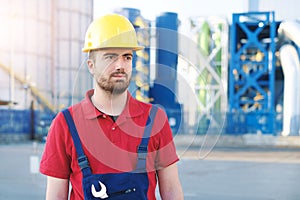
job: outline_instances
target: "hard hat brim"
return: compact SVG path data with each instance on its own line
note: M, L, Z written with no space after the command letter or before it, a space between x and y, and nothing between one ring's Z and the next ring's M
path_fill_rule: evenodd
M107 47L91 48L82 48L82 52L88 53L89 52L93 50L98 50L113 49L129 49L135 51L143 50L145 48L144 46L128 47L119 47L113 46L115 47Z

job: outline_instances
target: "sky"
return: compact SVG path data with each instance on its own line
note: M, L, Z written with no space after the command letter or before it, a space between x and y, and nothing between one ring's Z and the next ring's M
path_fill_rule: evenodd
M220 4L220 2L225 2L222 0L210 0L210 4L206 1L202 0L125 0L113 0L109 1L99 0L94 0L95 16L96 16L108 13L119 7L127 7L140 9L143 16L148 19L154 20L156 16L163 12L176 12L179 16L183 18L191 16L196 16L219 15L227 15L230 11L234 12L248 5L248 0L226 0L227 10L222 6L215 6Z
M231 24L232 13L241 13L255 10L256 11L275 11L275 21L300 19L300 15L298 9L300 6L300 1L296 0L220 0L211 0L207 1L201 0L108 0L94 0L94 17L98 17L105 14L113 12L119 8L127 7L128 8L135 8L140 10L143 17L151 21L155 21L155 18L164 12L176 12L180 21L179 32L186 34L189 28L189 22L190 18L199 17L208 17L217 16L225 19Z
M226 9L222 6L215 6L219 4L225 0L210 0L210 4L206 1L202 0L125 0L109 0L111 1L103 0L94 0L94 17L96 18L105 14L111 13L120 8L126 7L139 9L143 17L151 21L155 21L156 17L165 12L173 12L177 13L181 24L178 31L184 34L188 34L189 24L189 19L192 17L201 17L210 16L214 15L226 18L230 18L232 12L242 12L248 8L248 0L226 0Z
M141 10L142 16L147 19L154 20L156 16L163 12L174 12L178 13L180 19L186 18L194 16L223 16L227 17L230 22L231 14L233 13L247 12L256 8L260 11L275 11L276 16L279 20L286 19L293 19L300 18L299 9L300 5L300 1L296 0L225 0L211 0L207 1L203 0L109 0L111 1L103 0L94 0L94 16L100 16L104 14L113 12L116 8L125 7L136 8Z

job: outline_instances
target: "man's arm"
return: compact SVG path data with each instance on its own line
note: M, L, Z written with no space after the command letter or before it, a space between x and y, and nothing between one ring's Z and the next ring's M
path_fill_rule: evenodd
M182 188L179 180L177 164L175 163L165 168L158 170L158 177L159 189L161 197L164 200L183 200L184 198Z
M69 187L69 180L67 179L54 178L54 177L47 176L47 187L46 196L46 200L66 200L68 199Z

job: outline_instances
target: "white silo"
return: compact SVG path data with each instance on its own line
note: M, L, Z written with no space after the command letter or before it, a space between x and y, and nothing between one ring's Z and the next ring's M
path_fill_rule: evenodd
M90 76L83 66L81 70L80 67L83 61L85 56L81 51L83 44L85 32L93 16L93 0L54 0L50 1L46 0L12 0L10 1L0 1L0 100L18 103L9 105L16 109L28 109L32 100L43 108L47 108L55 112L63 107L71 104L73 98L76 101L82 98L86 90L92 87L92 81ZM80 69L80 77L76 78L79 68ZM74 91L74 85L78 85L77 89Z

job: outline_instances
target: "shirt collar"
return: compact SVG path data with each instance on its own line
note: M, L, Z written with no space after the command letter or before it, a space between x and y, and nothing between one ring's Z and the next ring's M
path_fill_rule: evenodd
M86 119L94 119L100 116L104 115L104 113L103 113L96 108L93 104L91 100L92 95L94 94L94 90L91 90L87 91L85 98L81 103L83 111L83 113ZM132 96L129 91L127 91L128 95L127 96L127 102L125 108L122 112L120 116L122 115L127 118L130 118L138 116L144 113L143 108L142 106L141 106L139 101L132 97Z

